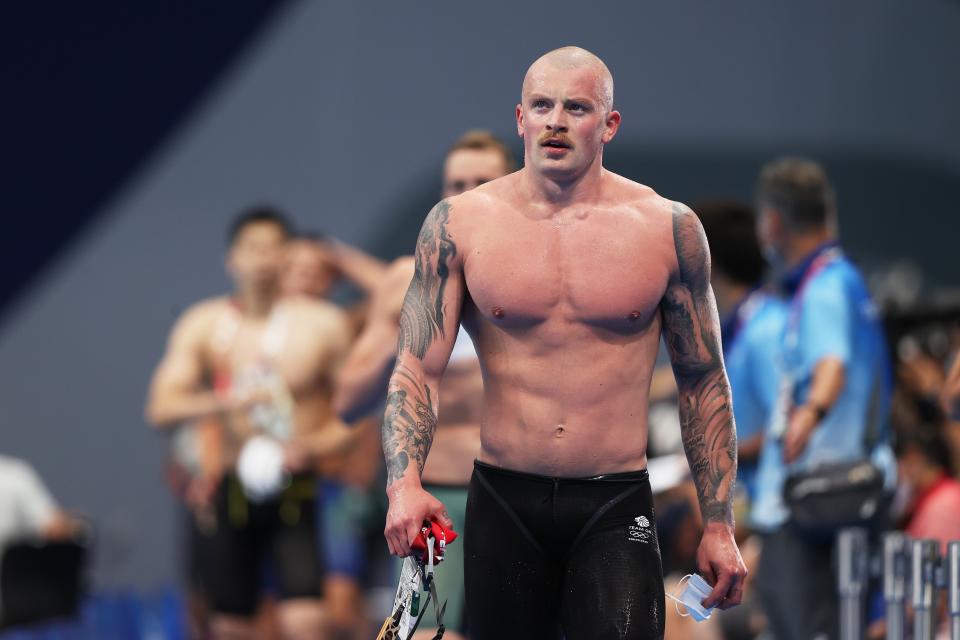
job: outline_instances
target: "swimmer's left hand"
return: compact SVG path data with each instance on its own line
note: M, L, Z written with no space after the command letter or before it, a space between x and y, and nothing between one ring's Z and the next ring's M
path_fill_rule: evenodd
M714 588L702 604L707 608L717 607L721 609L727 609L740 604L743 594L743 585L748 572L734 538L733 527L724 523L712 522L706 524L697 555L697 564L700 575Z

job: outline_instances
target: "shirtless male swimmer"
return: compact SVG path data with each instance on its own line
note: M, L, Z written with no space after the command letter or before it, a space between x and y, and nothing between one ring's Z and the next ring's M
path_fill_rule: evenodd
M397 363L391 378L383 428L389 502L385 533L392 554L406 556L423 520L434 517L451 524L443 504L421 487L420 477L435 433L439 403L437 389L461 321L476 344L484 379L484 410L480 452L471 481L465 525L466 602L472 640L512 638L623 639L663 637L664 593L646 464L648 390L662 331L677 379L683 441L698 493L705 528L697 556L699 571L714 589L703 605L729 607L739 603L746 571L734 540L731 502L736 472L736 443L729 388L721 355L717 312L710 284L709 251L700 223L692 210L602 168L602 149L615 136L622 116L613 109L613 79L603 61L585 50L568 46L543 55L527 70L515 116L525 151L524 169L437 204L426 218L415 249L416 269L402 309Z
M330 405L334 376L348 348L350 336L345 314L330 303L281 296L280 275L290 231L286 220L271 208L257 207L239 214L230 228L227 266L236 288L231 295L205 300L187 309L178 320L152 382L146 410L150 423L167 428L209 418L219 427L218 466L209 507L211 521L201 528L206 539L200 541L202 582L210 600L212 637L234 640L257 637L253 618L259 599L264 558L271 558L275 572L280 634L285 640L314 639L323 632L322 565L317 552L314 495L316 459L350 442L353 432L335 416ZM276 473L283 465L285 481Z

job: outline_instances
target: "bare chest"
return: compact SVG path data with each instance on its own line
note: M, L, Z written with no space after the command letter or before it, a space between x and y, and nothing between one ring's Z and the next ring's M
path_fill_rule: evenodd
M322 350L302 331L297 331L296 322L291 322L279 330L267 324L243 322L232 328L228 335L225 331L215 332L208 342L206 358L210 372L221 379L229 380L231 385L238 386L262 384L275 377L295 396L311 392L321 381Z
M494 226L478 231L471 237L464 268L467 287L479 313L492 322L505 327L522 327L553 320L587 324L627 333L645 328L655 314L668 282L672 247L659 231L634 220L624 222L621 217L601 213L558 222L553 220L522 220L509 229Z

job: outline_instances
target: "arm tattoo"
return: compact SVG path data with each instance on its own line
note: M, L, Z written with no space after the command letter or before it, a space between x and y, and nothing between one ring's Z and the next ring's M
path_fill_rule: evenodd
M697 489L702 516L705 522L733 523L732 508L733 490L737 464L735 431L729 385L722 361L717 314L709 279L709 255L707 242L696 216L685 206L674 204L673 233L679 267L679 277L669 286L661 303L664 321L664 333L678 385L682 440Z
M444 297L450 273L450 266L457 253L457 247L447 229L450 207L448 201L441 201L428 215L421 230L416 247L414 275L405 297L401 311L397 362L390 382L382 431L383 448L388 472L387 482L388 486L404 475L412 460L416 462L418 473L422 472L437 427L437 411L435 399L419 368L432 344L439 338L443 338L446 311ZM412 355L416 360L404 359Z
M388 475L387 480L388 486L404 475L411 459L417 462L418 473L422 473L426 458L432 443L437 424L437 414L434 408L429 387L417 379L406 367L398 363L392 378L382 430L383 447Z
M441 201L428 215L421 230L416 249L414 277L406 294L401 312L398 352L408 351L421 360L435 337L444 335L444 314L443 297L449 274L448 262L457 255L457 247L447 230L450 206L446 201Z

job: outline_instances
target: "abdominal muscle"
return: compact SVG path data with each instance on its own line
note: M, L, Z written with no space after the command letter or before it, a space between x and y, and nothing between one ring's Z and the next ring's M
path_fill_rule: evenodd
M505 364L502 358L492 358L486 372L485 400L486 418L482 427L480 460L504 468L556 477L585 477L609 473L646 469L648 392L657 343L653 335L635 343L615 345L598 343L557 350L545 357L515 359ZM563 375L548 375L561 370Z

